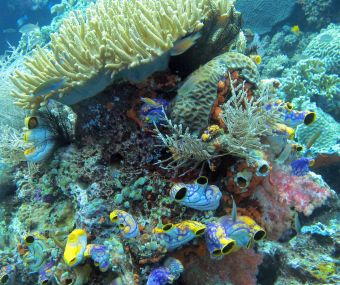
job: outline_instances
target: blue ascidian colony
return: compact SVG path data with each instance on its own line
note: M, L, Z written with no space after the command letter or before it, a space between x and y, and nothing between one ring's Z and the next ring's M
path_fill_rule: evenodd
M0 0L0 285L304 285L340 285L340 0L7 0Z

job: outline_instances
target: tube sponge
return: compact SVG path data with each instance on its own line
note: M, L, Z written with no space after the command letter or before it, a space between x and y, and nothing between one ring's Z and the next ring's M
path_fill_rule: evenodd
M11 93L17 100L16 105L26 109L36 109L47 102L49 98L58 94L59 101L65 104L72 105L86 98L94 96L118 78L131 79L143 79L155 71L166 67L170 51L176 41L185 36L198 31L204 26L203 21L213 12L222 16L228 13L233 4L233 0L134 0L98 0L95 4L91 4L84 15L79 11L72 12L61 26L59 32L51 35L51 42L48 49L39 47L33 55L25 60L26 71L16 70L11 78L17 89ZM49 83L52 82L64 82L60 87Z

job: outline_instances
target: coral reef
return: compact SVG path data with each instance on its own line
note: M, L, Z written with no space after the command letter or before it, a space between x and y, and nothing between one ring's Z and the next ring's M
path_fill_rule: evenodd
M321 45L310 46L313 42L329 40L330 46L336 46L337 25L332 25L318 35L313 35L298 26L285 26L277 33L263 38L249 30L240 31L241 15L235 10L234 1L210 0L149 0L116 0L78 1L61 1L52 7L52 12L58 15L42 34L59 27L58 32L51 35L51 44L37 49L22 62L4 61L0 69L6 76L16 68L11 81L18 88L13 91L18 104L30 113L25 115L23 137L16 121L23 118L2 115L0 122L0 284L69 284L76 285L117 284L131 285L190 284L222 285L281 284L339 284L336 259L339 255L338 198L321 176L312 171L332 170L327 178L337 179L336 168L329 168L331 161L339 161L339 124L327 114L337 112L325 108L338 100L338 72L331 63L338 54ZM284 18L289 15L293 6L292 1L284 1L275 7L267 1L242 2L264 8L262 20L273 15ZM265 27L269 32L277 22L273 21ZM14 86L5 85L5 93ZM282 78L265 78L269 75Z
M195 285L202 284L222 284L231 283L236 285L249 284L249 285L256 284L257 267L262 261L262 256L251 249L241 249L239 252L232 253L221 260L215 261L217 260L208 259L203 256L188 261L188 266L184 263L185 270L182 276L182 278L186 284L191 284Z
M196 120L192 120L192 115L189 117L190 112L185 115L184 111L191 111L196 112L196 116L201 116L205 115L208 127L203 133L200 140L196 134L203 126L199 124L200 129L194 129L194 135L190 131L189 126L184 130L183 124L174 124L165 115L166 123L161 125L170 132L165 134L156 126L157 137L167 148L171 156L164 160L159 160L158 164L168 164L162 167L168 169L174 169L177 173L180 168L187 168L192 162L192 167L185 171L182 175L195 169L204 162L208 163L211 170L215 172L215 165L213 161L221 156L232 155L249 159L254 158L256 151L260 151L267 146L261 143L261 137L272 134L273 130L280 119L281 115L278 110L280 104L270 104L272 95L270 90L275 88L276 82L262 83L257 93L253 92L251 83L244 81L242 76L237 70L232 73L226 72L223 79L217 82L217 97L212 104L206 101L208 96L197 97L195 92L192 92L192 101L202 101L211 107L210 114L205 114L203 106L200 110L185 108L179 103L188 101L187 97L182 97L179 102L175 101L174 109L172 114L175 118L184 121L188 117L186 121L191 120L191 128L193 131L194 124L199 119L202 123L202 117ZM193 87L197 89L205 90L200 85ZM191 104L195 109L196 102ZM237 54L231 53L231 57ZM182 108L176 108L178 104ZM210 127L208 123L213 123Z
M0 63L0 83L1 87L0 92L0 104L2 107L0 114L0 124L12 127L18 130L22 127L22 123L25 116L25 112L21 109L13 104L13 97L8 96L13 88L15 88L13 84L9 79L11 72L20 65L17 61L19 61L18 58L20 58L21 54L17 55L13 55L17 62L10 63L11 59L6 59Z

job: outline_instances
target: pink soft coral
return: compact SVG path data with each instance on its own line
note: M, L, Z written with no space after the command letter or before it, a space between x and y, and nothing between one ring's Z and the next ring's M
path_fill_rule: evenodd
M314 209L324 204L327 199L334 193L322 179L322 177L311 172L304 176L295 176L291 175L288 167L281 165L274 165L269 177L269 178L264 181L263 185L266 189L270 188L274 194L278 196L281 202L295 208L296 211L301 212L308 216L312 213Z
M259 223L266 229L268 238L274 240L278 240L283 234L286 230L291 228L294 213L287 204L282 202L276 193L273 193L271 184L265 184L265 186L271 186L269 187L265 187L262 185L257 186L255 191L254 198L257 199L260 205L262 214L260 220L256 221Z

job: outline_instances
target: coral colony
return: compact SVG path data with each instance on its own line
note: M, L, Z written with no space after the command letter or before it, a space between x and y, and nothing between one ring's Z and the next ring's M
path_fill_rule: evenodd
M64 19L55 28L48 45L40 45L12 68L8 82L14 103L24 115L24 132L1 119L1 184L5 205L1 204L0 265L0 283L8 285L21 284L108 284L112 285L219 284L251 285L266 279L265 275L275 275L268 284L339 284L335 261L339 253L331 253L330 244L339 244L334 217L331 224L325 219L312 221L320 213L335 206L336 194L321 177L313 172L314 167L339 161L339 125L327 112L336 117L339 109L322 107L329 102L339 100L339 26L332 24L319 35L309 37L310 43L304 51L305 57L294 64L292 58L274 52L275 35L264 43L248 29L241 29L241 17L231 0L96 0L80 8L82 1L65 1L52 7L51 11ZM298 25L280 32L283 41L305 37ZM319 246L316 236L327 238L329 245ZM48 1L33 1L36 9L46 6ZM281 11L282 21L293 7L287 4L287 11ZM270 65L275 57L282 70ZM283 281L282 276L287 276L288 283L274 283ZM270 78L274 72L282 72L275 78ZM261 47L268 52L260 54ZM270 25L260 30L270 30ZM308 16L306 5L302 6Z

